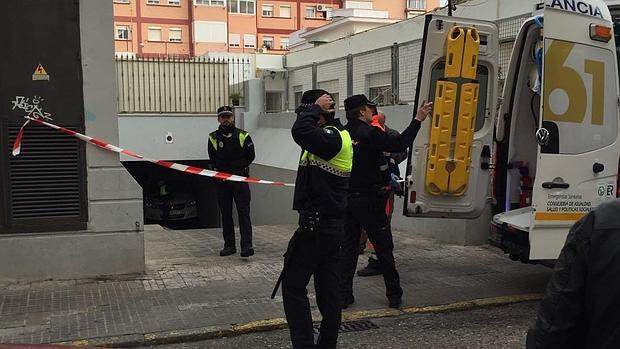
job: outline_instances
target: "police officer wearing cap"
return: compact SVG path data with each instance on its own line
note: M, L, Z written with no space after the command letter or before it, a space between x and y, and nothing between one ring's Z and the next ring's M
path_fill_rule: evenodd
M354 146L354 154L345 224L345 236L342 243L340 271L341 275L340 286L342 307L345 308L354 303L353 288L353 279L357 264L360 235L362 228L366 230L369 239L373 243L386 288L386 294L390 307L397 308L401 306L403 293L393 254L393 242L389 220L385 210L390 188L386 184L380 167L384 159L384 152L402 152L411 146L423 122L431 111L432 103L423 102L409 126L399 135L387 133L371 125L375 104L364 95L355 95L345 99L345 108L348 121L346 128L351 136Z
M335 105L331 95L323 90L309 90L302 95L302 105L296 109L297 119L292 128L292 135L295 142L302 148L295 186L293 209L299 211L299 226L289 243L284 262L284 267L281 277L284 308L290 332L293 348L336 348L341 316L339 296L338 266L340 245L343 235L346 199L353 158L353 148L350 136L338 119L333 118ZM322 316L320 334L315 347L311 312L307 292L307 286L312 275L314 279L317 304Z
M247 132L236 127L233 109L229 106L223 106L217 109L219 129L209 134L208 153L215 170L242 176L249 176L249 166L255 158L255 152L252 140ZM248 257L254 254L252 242L252 227L250 217L250 191L248 182L218 181L216 183L218 202L222 218L224 247L220 252L220 256L228 256L236 253L236 247L234 227L232 215L232 205L234 200L239 219L239 227L241 239L241 257Z

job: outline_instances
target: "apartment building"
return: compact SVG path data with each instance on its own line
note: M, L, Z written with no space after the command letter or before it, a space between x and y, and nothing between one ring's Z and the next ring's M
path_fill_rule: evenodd
M135 55L139 57L173 56L184 57L198 56L210 52L252 53L259 52L263 53L282 54L287 52L291 33L301 29L311 30L331 23L334 11L344 8L367 9L385 11L391 19L399 20L407 18L414 14L422 13L439 5L439 0L371 0L365 1L329 0L114 0L115 37L115 49L118 54Z

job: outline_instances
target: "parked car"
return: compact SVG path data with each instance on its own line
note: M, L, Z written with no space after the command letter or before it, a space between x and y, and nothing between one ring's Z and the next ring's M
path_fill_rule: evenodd
M168 221L174 221L189 220L198 216L197 203L195 196L192 191L191 186L181 183L166 183L168 194L162 196L159 187L155 190L152 189L146 192L144 200L144 213L146 221L164 221L165 211L169 208Z

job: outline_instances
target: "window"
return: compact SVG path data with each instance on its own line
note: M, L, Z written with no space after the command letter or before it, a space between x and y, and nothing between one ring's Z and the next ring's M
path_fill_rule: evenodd
M170 28L169 31L169 41L172 42L182 42L182 29L178 28Z
M301 91L295 91L294 94L294 102L295 107L299 106L301 105L302 95L303 97L303 92ZM301 89L301 87L297 87L299 88L294 88L297 90Z
M116 27L116 39L119 40L129 40L129 26L124 25L120 25Z
M376 103L380 106L388 105L391 101L391 86L378 86L376 87L369 87L369 93L368 98L372 101Z
M251 34L244 34L244 48L255 48L256 46L256 39L255 35Z
M316 16L316 6L307 6L306 9L306 18L315 18Z
M426 8L426 0L407 0L407 7L408 9L417 10L425 10Z
M228 42L227 27L227 22L205 21L194 21L194 36L196 42L219 43L225 44Z
M327 19L331 19L333 16L333 9L330 7L326 7L324 8L325 18Z
M147 4L154 5L158 5L160 4L160 0L147 0Z
M168 5L176 6L180 6L181 4L180 5L181 0L168 0Z
M236 48L240 47L241 41L241 39L240 34L229 34L229 46L232 47L236 47Z
M280 39L280 49L284 49L284 50L288 49L289 43L289 38L287 37L283 37L281 38Z
M162 41L161 30L161 28L157 27L149 27L148 30L148 41Z
M254 14L255 12L255 0L229 0L229 12L233 13L248 14Z
M265 17L273 17L274 8L273 5L263 5L262 8L262 16Z
M217 6L224 6L225 4L225 0L195 0L195 4L198 5Z
M268 49L272 49L274 46L274 38L272 37L266 36L264 37L263 38L263 47L267 48Z
M283 111L282 110L282 92L266 92L266 112L270 113Z
M288 5L281 5L279 9L280 10L279 17L284 18L291 18L291 7Z
M129 4L131 2L128 0L114 0L115 3Z

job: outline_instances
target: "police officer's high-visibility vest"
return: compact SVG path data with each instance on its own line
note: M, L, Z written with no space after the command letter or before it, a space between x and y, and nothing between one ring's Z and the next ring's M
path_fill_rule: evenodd
M209 136L209 139L212 144L213 148L218 151L218 142L216 134L216 132L212 132ZM248 135L248 132L241 130L240 129L239 136L239 140L241 148L243 148L246 139ZM230 133L228 136L224 135L222 136L226 137L230 137L235 133Z
M325 160L311 153L306 150L304 151L300 160L300 166L316 166L328 172L340 177L350 177L353 163L353 147L351 138L349 132L345 130L339 130L334 127L328 126L327 128L333 129L340 134L342 142L340 151L330 160Z

